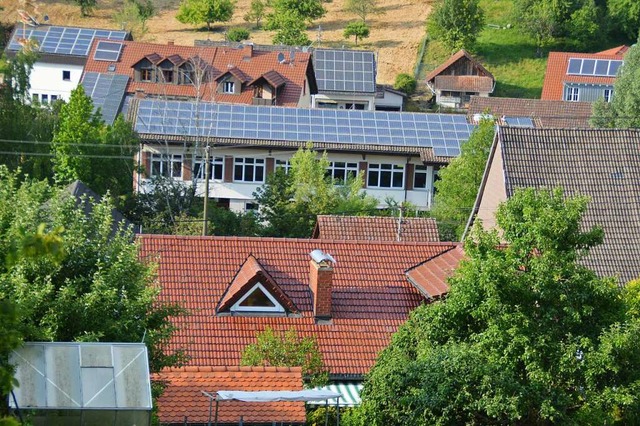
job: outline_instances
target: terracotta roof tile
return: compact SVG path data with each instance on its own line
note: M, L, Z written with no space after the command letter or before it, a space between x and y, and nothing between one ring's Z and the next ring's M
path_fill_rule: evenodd
M238 366L242 350L255 340L256 334L269 327L281 333L293 327L302 336L316 336L326 365L333 375L362 375L371 368L379 351L389 343L391 335L407 318L408 312L426 301L423 295L408 282L405 271L454 247L456 243L404 243L369 241L348 241L223 237L191 237L140 235L140 257L158 263L158 279L161 286L160 299L179 303L192 312L190 316L176 319L174 324L180 328L169 345L171 349L183 348L191 358L189 366ZM260 316L216 315L214 309L250 253L299 309L300 314L293 316ZM333 273L332 316L330 325L317 324L312 311L312 296L309 286L309 252L320 248L338 261Z
M481 92L493 92L494 87L494 82L493 78L485 76L471 76L449 75L439 75L435 77L435 87L441 90L456 91Z
M357 216L319 215L313 233L313 238L336 240L387 241L398 241L398 218L392 217ZM400 227L400 241L421 242L436 242L440 240L436 221L432 218L403 218Z
M199 64L199 68L209 70L211 83L200 89L202 100L228 103L253 104L253 88L245 84L240 95L216 93L217 86L216 79L228 70L233 69L235 74L242 76L241 80L247 82L254 80L271 71L277 72L284 80L284 86L277 99L277 106L297 107L301 97L304 84L313 73L311 63L310 53L298 52L293 63L279 63L277 59L278 51L260 51L247 46L243 48L166 45L125 41L118 62L99 61L93 58L97 43L95 41L90 50L84 72L109 73L108 67L115 64L115 73L130 76L126 92L132 94L137 92L152 96L167 96L194 97L198 96L198 89L193 85L185 84L138 82L134 81L134 65L146 57L153 63L157 64L168 58L174 63L177 58Z
M454 64L460 59L465 58L472 63L474 67L480 71L479 75L484 75L494 79L493 75L481 64L474 58L465 50L461 49L450 57L449 59L428 74L426 78L426 82L430 82Z
M612 85L615 81L615 77L603 77L589 76L569 75L567 74L569 58L603 59L622 60L627 50L621 46L606 51L595 53L552 52L550 52L547 63L541 99L546 100L563 100L564 82L578 83Z
M570 102L559 100L547 100L512 98L484 97L472 96L469 108L468 116L471 121L474 115L488 112L495 117L507 116L512 117L530 117L536 127L551 128L590 128L589 122L592 112L592 104L588 102Z
M154 380L165 381L168 385L158 402L159 415L161 423L183 424L184 422L205 424L209 419L209 398L201 392L205 391L212 394L220 390L262 391L267 390L302 390L301 368L275 367L208 367L200 366L165 370L154 376ZM250 403L237 401L221 401L219 405L218 418L219 423L238 424L241 416L246 423L269 423L273 421L300 424L305 423L305 407L303 402Z
M436 256L415 267L408 270L406 274L410 282L422 293L427 297L433 299L441 297L449 291L448 279L453 273L460 263L465 257L462 247L458 246L446 252Z

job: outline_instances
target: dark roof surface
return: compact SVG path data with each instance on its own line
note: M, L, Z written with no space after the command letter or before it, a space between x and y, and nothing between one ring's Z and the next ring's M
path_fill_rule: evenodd
M593 249L583 262L601 276L618 276L621 283L640 277L640 130L531 129L500 127L499 133L502 149L507 195L511 196L516 188L528 187L547 188L562 186L568 195L583 194L592 197L582 223L586 226L601 225L605 233L604 244Z
M439 90L456 91L479 92L493 92L494 80L493 78L485 76L478 76L472 75L468 76L454 75L439 75L435 77L435 82L434 87Z
M319 215L313 233L313 238L338 240L387 241L430 242L439 242L439 235L436 221L432 218L402 218L399 228L398 217Z
M466 51L466 50L462 49L457 52L451 56L443 63L436 68L428 74L425 80L429 82L435 79L435 77L439 75L459 60L465 58L469 61L478 69L484 72L488 76L494 80L494 77L483 65L474 58Z
M365 241L339 241L298 239L211 237L190 237L143 235L139 237L141 259L148 258L158 263L158 277L161 288L160 300L177 302L191 311L191 316L175 320L179 328L170 345L171 349L182 348L191 358L189 366L234 366L239 364L242 349L255 341L255 336L268 326L280 333L294 327L300 336L316 336L326 366L334 376L358 376L367 372L373 364L379 351L388 345L391 335L407 318L410 311L425 302L425 298L408 280L405 273L408 269L457 247L456 243L400 243ZM290 316L216 315L216 307L250 253L300 311ZM329 324L316 323L312 309L312 295L309 287L310 251L320 249L336 258L333 275L332 319Z

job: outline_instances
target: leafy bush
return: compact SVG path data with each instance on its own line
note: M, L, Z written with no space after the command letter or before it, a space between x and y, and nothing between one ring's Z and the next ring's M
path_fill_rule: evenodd
M397 75L394 85L394 89L402 91L409 95L413 94L416 90L417 82L415 78L412 75L403 73Z
M227 38L229 41L238 42L249 39L250 38L250 34L248 30L244 28L239 27L235 27L228 30L227 34Z

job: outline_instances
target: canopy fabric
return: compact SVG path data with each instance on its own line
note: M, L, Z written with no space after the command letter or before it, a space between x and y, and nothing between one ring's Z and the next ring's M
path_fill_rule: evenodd
M341 398L339 400L339 405L342 407L347 407L356 406L361 404L361 399L360 394L364 385L360 382L335 382L323 387L316 388L313 390L328 391L335 392L341 394ZM336 399L330 399L326 402L330 405L336 405ZM310 405L325 405L324 401L320 402L311 402Z
M217 391L216 401L234 400L248 402L263 402L286 401L320 401L333 400L335 405L335 398L341 398L341 394L336 391L312 389L314 390L290 391Z

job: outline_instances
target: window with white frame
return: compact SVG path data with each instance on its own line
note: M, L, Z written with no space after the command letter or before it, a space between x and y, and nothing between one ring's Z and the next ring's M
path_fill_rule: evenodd
M223 179L224 174L224 157L216 157L214 158L210 158L209 173L209 179L220 181L224 180ZM196 157L194 166L193 177L196 179L205 179L205 175L206 163L204 157Z
M268 312L285 313L284 309L277 301L264 287L261 283L257 283L229 309L232 312Z
M49 102L49 98L48 94L42 94L41 97L41 103L44 104L48 104Z
M604 94L603 92L605 102L611 102L612 99L613 89L604 89Z
M176 178L182 178L182 154L153 154L151 160L151 176L160 176Z
M427 189L428 177L428 167L425 165L415 165L414 170L413 189Z
M245 157L243 158L234 158L234 181L239 182L263 182L264 178L265 160L263 159Z
M358 163L354 162L353 163L347 162L330 162L327 169L327 173L334 183L338 185L345 185L350 177L355 177L358 172Z
M225 81L223 84L223 92L232 94L235 93L235 85L233 81Z
M566 99L567 101L576 102L579 100L579 88L577 87L567 87L567 94Z
M368 164L368 174L367 185L368 187L389 188L403 188L404 184L404 166L400 165L381 163L383 164Z
M65 81L71 81L71 71L67 70L63 70L62 73L62 80Z
M287 174L289 173L291 166L291 164L289 160L282 160L276 159L275 163L275 167L276 169L280 168L284 169L284 173Z

